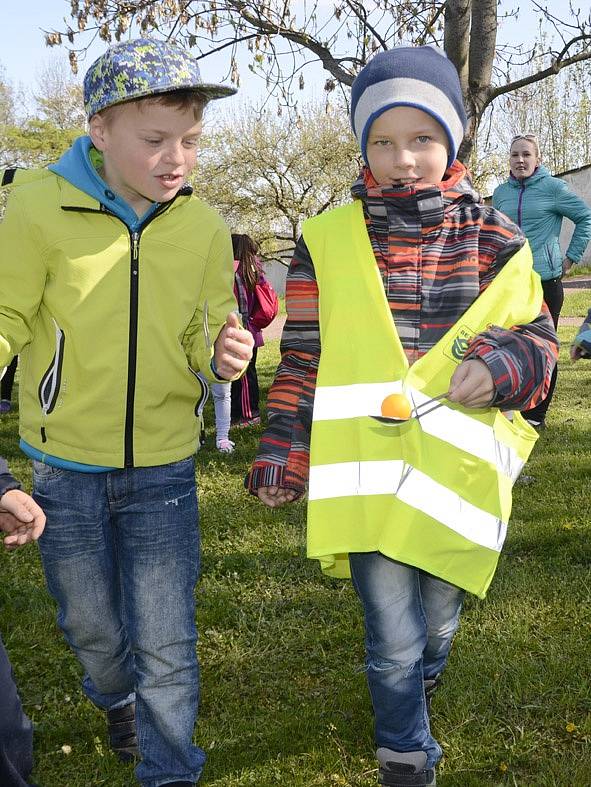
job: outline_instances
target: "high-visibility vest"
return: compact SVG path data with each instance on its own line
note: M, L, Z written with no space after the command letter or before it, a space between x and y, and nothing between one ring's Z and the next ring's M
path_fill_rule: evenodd
M511 489L538 436L516 411L509 418L496 408L472 409L447 402L427 414L394 427L370 418L381 413L381 402L389 393L405 392L414 407L448 390L451 376L461 361L470 340L491 325L505 327L531 322L541 312L542 290L527 244L510 259L494 280L436 345L410 367L394 323L364 221L360 200L304 222L303 235L312 257L318 283L321 354L314 405L311 442L307 536L308 556L319 560L325 574L349 577L348 552L378 551L394 559L422 569L483 598L492 579L506 533L512 499Z

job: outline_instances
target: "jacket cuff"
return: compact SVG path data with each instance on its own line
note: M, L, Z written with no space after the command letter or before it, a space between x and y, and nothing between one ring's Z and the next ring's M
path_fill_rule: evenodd
M478 359L484 362L492 376L495 389L495 394L491 403L491 406L499 407L507 400L511 399L514 395L512 384L512 378L508 368L504 360L502 351L484 346L480 346L473 351L466 354L463 360Z
M14 489L20 489L22 488L18 481L9 473L0 475L0 497L2 497L5 493Z
M290 489L297 491L300 498L305 492L305 484L300 483L294 478L292 473L286 472L286 468L280 465L266 464L255 464L245 479L245 486L251 494L256 494L256 490L262 487L273 486Z
M228 382L226 379L221 377L218 372L215 363L213 356L210 362L210 369L214 377L216 382Z
M210 362L210 370L213 376L213 382L226 383L230 383L235 382L241 378L245 373L247 369L248 364L239 372L231 378L224 378L220 376L218 371L213 356Z

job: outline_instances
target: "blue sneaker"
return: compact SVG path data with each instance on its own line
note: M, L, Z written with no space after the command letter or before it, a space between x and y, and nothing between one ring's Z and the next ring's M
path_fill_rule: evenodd
M3 399L1 400L0 401L0 414L4 414L10 412L12 406L10 400Z

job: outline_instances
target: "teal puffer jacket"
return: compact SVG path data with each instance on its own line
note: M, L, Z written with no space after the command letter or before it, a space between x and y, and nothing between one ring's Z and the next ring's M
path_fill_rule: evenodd
M544 281L562 276L562 263L564 255L575 263L580 260L591 237L591 210L583 200L573 193L563 181L552 176L546 167L540 165L531 176L521 181L512 176L496 188L493 194L493 206L505 214L521 227L530 244L534 260L534 268ZM565 255L560 251L559 240L563 217L570 219L576 225L575 230Z

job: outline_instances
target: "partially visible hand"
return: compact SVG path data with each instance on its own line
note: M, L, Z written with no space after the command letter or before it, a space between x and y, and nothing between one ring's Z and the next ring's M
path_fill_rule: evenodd
M220 332L214 344L214 362L219 377L228 380L234 377L244 369L252 358L252 352L254 344L254 340L250 332L240 326L239 318L235 312L231 312L227 318L226 323Z
M570 359L574 362L586 356L582 348L576 345L572 345L570 348Z
M459 365L452 376L447 397L450 401L461 404L466 407L477 408L483 408L490 405L495 395L495 388L492 376L486 364L481 359L468 359Z
M4 545L8 550L13 549L38 539L44 530L46 518L42 510L31 496L21 490L9 490L0 499L0 529L7 534L4 539Z
M287 489L276 486L269 486L267 487L260 487L257 491L258 498L266 505L272 508L279 507L293 501L299 497L299 493L292 489Z
M571 269L573 265L573 261L571 260L567 257L565 257L562 264L562 274L565 275Z

